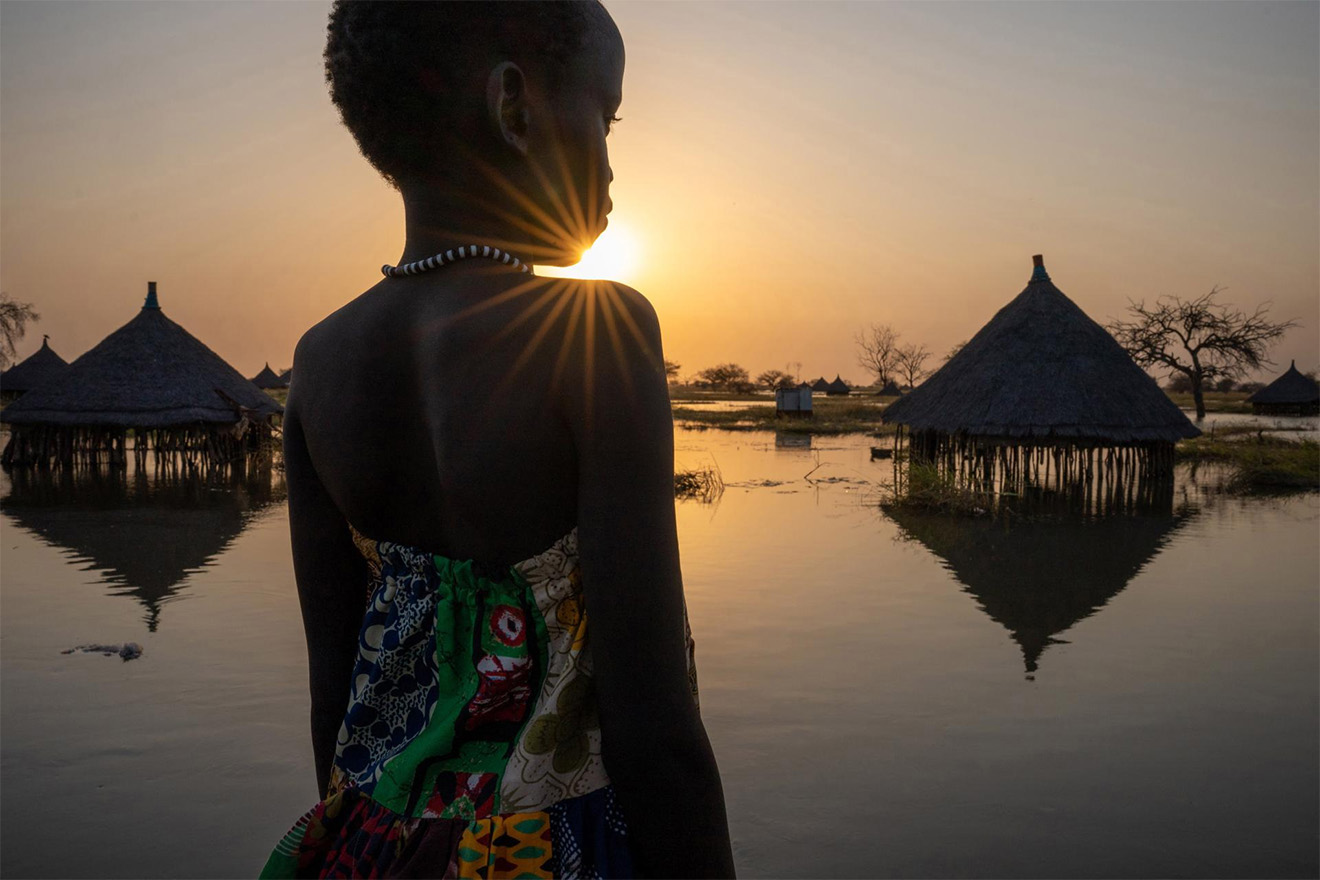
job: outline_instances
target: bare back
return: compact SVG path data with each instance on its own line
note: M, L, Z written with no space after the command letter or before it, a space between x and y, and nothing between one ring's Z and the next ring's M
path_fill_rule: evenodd
M565 337L575 292L566 282L461 267L426 276L383 281L314 327L299 344L291 406L301 423L311 461L331 498L350 524L364 534L463 558L508 564L537 553L576 525L577 468L563 398L584 381L579 347Z

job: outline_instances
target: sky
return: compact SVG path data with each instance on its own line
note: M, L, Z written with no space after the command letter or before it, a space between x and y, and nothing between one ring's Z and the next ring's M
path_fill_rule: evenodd
M667 355L686 376L719 362L864 381L853 338L868 323L886 323L940 354L970 336L1026 285L1033 253L1042 253L1056 285L1101 323L1122 313L1129 301L1225 289L1224 300L1301 322L1272 353L1279 365L1320 366L1320 2L1041 3L625 2L607 2L628 47L621 121L610 138L615 211L610 219L637 251L623 280L647 294L660 316ZM326 95L321 58L327 2L19 2L0 2L0 289L42 313L18 349L26 357L46 335L69 361L133 317L153 279L166 312L246 374L288 366L302 331L379 280L379 266L397 261L404 241L401 201L360 156Z

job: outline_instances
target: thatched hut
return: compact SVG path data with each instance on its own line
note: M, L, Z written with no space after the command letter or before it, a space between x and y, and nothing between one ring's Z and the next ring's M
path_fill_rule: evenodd
M902 396L903 392L891 378L876 394L876 396L888 396L897 397Z
M126 464L130 447L140 461L151 451L164 462L209 469L242 462L249 454L265 452L272 438L272 420L283 408L192 335L163 314L158 302L154 281L150 283L146 301L137 316L72 363L62 379L24 395L0 413L0 420L11 425L11 436L2 458L5 465Z
M261 371L250 380L256 387L264 390L283 389L288 387L288 382L272 370L267 362Z
M917 388L887 407L882 419L906 427L911 463L931 465L962 485L992 491L1019 493L1029 486L1063 490L1083 500L1111 495L1116 486L1139 494L1157 485L1171 486L1174 443L1200 433L1115 339L1053 285L1038 254L1028 286L986 324L963 348Z
M831 384L821 376L810 385L811 389L816 392L827 393Z
M49 337L44 335L42 345L34 354L0 374L0 398L7 402L15 399L27 392L51 383L62 377L69 367L68 363L49 346Z
M1264 388L1251 395L1248 400L1252 405L1254 413L1264 415L1315 415L1320 413L1320 384L1297 370L1293 360L1288 370Z
M936 557L989 617L1004 627L1020 648L1027 674L1035 674L1042 654L1049 646L1066 643L1057 636L1098 611L1123 590L1168 543L1171 537L1189 518L1185 515L1134 516L1098 518L1056 517L1024 519L1007 526L1002 520L954 518L895 507L885 507L885 512L900 528L904 536L922 544Z
M836 379L829 383L826 388L827 395L834 396L839 396L851 394L851 389L846 383L841 380L840 376L836 373Z
M292 375L292 366L282 372L279 376L279 380L282 384L284 388L290 386Z

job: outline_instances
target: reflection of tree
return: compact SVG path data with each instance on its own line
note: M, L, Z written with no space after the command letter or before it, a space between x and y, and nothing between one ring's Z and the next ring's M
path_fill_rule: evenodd
M991 618L1005 627L1021 648L1027 673L1035 673L1040 656L1049 645L1063 643L1054 637L1097 611L1122 590L1164 546L1188 515L1118 516L1099 518L1055 517L1008 522L918 513L887 506L885 513L898 524L905 538L917 540L935 555Z
M149 479L104 472L35 472L24 469L10 473L10 490L0 501L0 509L18 525L34 533L46 543L64 551L71 560L86 563L85 570L99 571L111 594L135 596L146 608L145 619L151 632L157 629L162 605L177 594L189 576L220 554L262 511L284 500L283 480L269 471L245 479L217 481L194 478Z

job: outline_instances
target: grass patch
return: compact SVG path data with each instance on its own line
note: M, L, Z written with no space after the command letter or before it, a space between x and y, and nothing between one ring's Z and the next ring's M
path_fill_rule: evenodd
M1249 414L1253 412L1252 405L1246 401L1250 395L1246 392L1215 392L1207 391L1202 395L1207 413L1232 413ZM1191 410L1196 409L1192 393L1171 392L1165 391L1166 395L1177 405L1181 408Z
M724 490L724 484L718 468L713 467L703 467L689 470L679 470L675 472L675 498L694 500L704 503L712 503L720 497Z
M883 424L881 417L884 406L891 398L871 398L867 400L851 400L847 398L813 400L813 416L809 418L785 418L776 416L774 404L763 400L757 405L721 410L708 410L682 406L683 401L675 401L672 408L674 420L686 428L743 431L775 431L783 433L822 435L861 433L875 436L893 433L895 427Z
M1244 432L1235 432L1229 436L1255 435L1250 439L1225 439L1225 431L1214 437L1204 436L1180 442L1176 448L1177 461L1190 463L1214 462L1229 466L1231 474L1225 488L1238 493L1265 493L1320 490L1320 443L1310 440L1292 441L1266 436L1258 428Z
M955 475L941 472L936 466L929 464L914 464L909 462L906 469L906 485L899 491L895 492L890 504L897 508L963 516L982 516L988 514L992 506L991 500L983 494L959 485Z
M743 393L697 389L690 386L680 386L670 385L669 392L671 402L741 401L751 403L764 403L768 400L773 406L773 395L759 394L755 392Z

